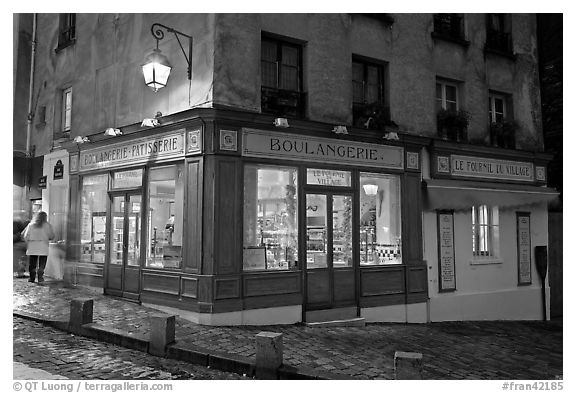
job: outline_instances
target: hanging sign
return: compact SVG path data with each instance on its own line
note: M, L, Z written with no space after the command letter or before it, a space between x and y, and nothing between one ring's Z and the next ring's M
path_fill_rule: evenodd
M437 211L438 233L438 244L439 292L456 291L455 265L454 229L453 211Z
M517 247L518 269L518 285L529 285L532 283L531 270L531 246L530 223L530 214L517 212Z
M404 148L397 146L365 143L343 140L282 133L251 129L242 129L242 156L302 161L311 161L346 165L367 166L394 169L404 169Z
M58 160L54 167L53 178L54 180L61 179L63 178L64 174L64 166L61 160Z

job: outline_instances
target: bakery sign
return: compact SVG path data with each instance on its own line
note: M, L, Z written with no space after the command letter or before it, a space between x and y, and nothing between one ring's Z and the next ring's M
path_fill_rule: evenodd
M79 167L80 171L93 169L114 167L129 163L133 164L169 158L177 157L184 154L184 132L161 136L152 138L140 139L122 143L110 145L100 148L82 151L80 154Z
M465 156L459 155L451 155L450 160L450 172L452 176L459 177L469 177L489 179L495 179L510 180L534 182L534 167L533 163L525 162L503 160L480 157ZM442 172L439 166L438 172Z
M270 158L300 161L310 161L326 163L361 166L371 166L394 169L404 169L404 151L403 147L358 142L300 135L272 132L250 129L242 129L242 155L249 157Z

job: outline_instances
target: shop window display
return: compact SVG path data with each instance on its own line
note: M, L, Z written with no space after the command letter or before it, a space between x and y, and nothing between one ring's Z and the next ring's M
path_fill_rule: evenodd
M106 210L108 183L108 174L91 176L85 176L82 180L81 205L81 262L104 263L106 252Z
M149 173L149 184L148 188L149 202L147 260L146 267L180 269L182 264L183 216L183 204L184 196L183 165L172 165L166 167L152 168Z
M360 265L381 265L402 263L401 246L401 225L400 180L398 176L369 173L361 173L360 180Z
M297 197L297 168L256 165L246 165L244 171L244 221L243 244L243 262L244 270L285 270L297 268L298 248Z

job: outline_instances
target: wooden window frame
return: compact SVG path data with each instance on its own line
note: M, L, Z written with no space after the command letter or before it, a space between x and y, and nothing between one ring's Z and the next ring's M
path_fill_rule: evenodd
M281 117L305 117L306 95L303 91L303 48L302 44L266 35L262 35L261 42L266 42L274 44L276 49L276 55L274 61L276 68L276 80L274 86L265 86L262 76L264 59L261 52L260 60L261 92L261 109L262 113L270 114ZM282 54L283 48L291 48L296 49L298 58L296 68L298 81L296 90L282 88L281 84L284 66L282 63Z
M458 83L449 81L444 79L440 79L436 78L436 86L439 85L441 86L441 95L440 100L438 97L434 97L436 101L440 101L440 105L441 109L447 109L446 90L446 86L454 87L456 92L456 111L460 110L460 87Z
M504 121L508 118L508 111L507 104L509 97L503 94L495 93L489 93L489 117L490 123L498 123ZM502 121L497 121L496 116L497 115L496 108L496 100L501 100L503 105L502 117Z
M66 133L70 132L72 124L72 98L73 100L72 91L72 87L69 87L62 90L61 99L62 99L61 114L61 126L60 128L62 133ZM67 98L68 94L70 97L70 107L67 106ZM69 127L66 126L66 121L69 117L70 123Z
M302 56L303 53L302 46L298 44L267 36L263 36L261 41L264 42L274 43L276 47L276 55L275 59L276 69L276 82L275 86L261 86L264 87L274 89L290 91L301 93L303 90L303 79ZM298 79L297 84L298 85L297 90L281 88L281 83L283 71L282 56L282 47L289 47L297 50L298 57L297 66L296 65ZM261 65L264 60L261 55Z
M59 27L58 44L56 50L58 52L63 49L75 43L76 39L76 13L63 13L59 15Z

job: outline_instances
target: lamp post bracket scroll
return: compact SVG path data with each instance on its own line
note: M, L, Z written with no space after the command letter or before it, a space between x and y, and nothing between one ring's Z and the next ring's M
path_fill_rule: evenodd
M192 36L183 33L175 29L159 23L154 23L151 27L151 32L156 42L156 49L146 56L142 69L144 76L146 85L157 91L166 85L172 66L166 57L160 52L159 45L160 40L164 39L165 35L164 31L174 34L181 49L187 63L187 72L188 80L192 80L192 58L193 40ZM182 44L181 37L188 39L188 54Z

